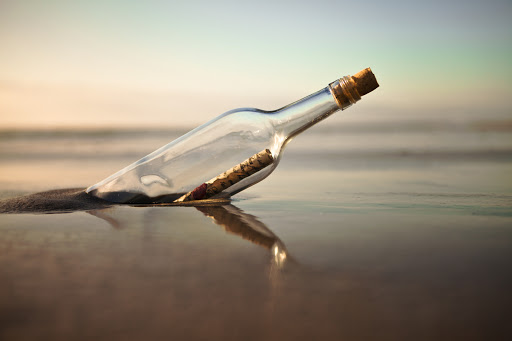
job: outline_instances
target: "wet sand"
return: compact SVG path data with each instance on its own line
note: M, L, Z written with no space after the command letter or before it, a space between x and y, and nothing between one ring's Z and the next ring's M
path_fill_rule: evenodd
M508 339L512 334L508 321L512 282L512 160L507 143L483 147L500 153L454 147L440 152L436 148L397 150L380 142L381 154L369 145L356 152L329 149L333 140L344 138L331 132L301 136L289 146L276 172L258 185L234 197L231 203L200 207L139 207L91 202L77 210L57 202L52 214L44 214L33 193L60 187L79 190L51 192L55 196L67 195L71 202L82 199L80 190L131 162L140 155L121 155L108 147L113 144L124 150L150 142L144 135L137 141L105 139L105 146L95 138L81 136L79 143L63 143L62 139L74 140L72 134L62 137L43 137L48 154L30 153L21 152L36 136L0 139L0 171L0 199L6 200L25 195L24 213L0 214L0 339L5 340L43 339L60 340L164 339L203 340L341 340L457 340ZM311 153L308 145L326 146L322 153ZM463 135L460 145L472 145L471 136ZM476 133L475 140L496 141L480 134ZM374 131L364 139L373 141ZM307 154L309 162L304 164L302 157Z
M312 208L305 214L290 209L258 211L269 218L259 220L234 206L211 208L204 212L191 207L156 207L138 208L117 206L112 208L67 214L3 216L0 228L2 235L0 269L3 280L0 284L2 339L120 339L137 340L144 338L280 340L285 339L397 339L442 340L457 339L480 340L508 334L511 244L509 218L490 222L488 217L472 217L448 214L429 223L430 214L356 211L339 214ZM216 219L219 225L213 225L210 218Z

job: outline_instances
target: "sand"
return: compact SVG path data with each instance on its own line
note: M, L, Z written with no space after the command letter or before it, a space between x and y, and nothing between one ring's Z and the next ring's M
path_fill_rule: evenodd
M85 211L102 209L117 205L123 206L144 207L167 206L195 206L199 207L218 206L229 204L232 201L228 198L198 200L185 202L153 203L138 203L122 204L112 203L96 197L85 192L85 188L71 188L69 189L62 189L46 191L17 197L0 200L0 213L63 213L77 211Z
M105 201L86 194L84 188L72 188L70 189L63 189L53 190L17 197L8 199L0 200L0 213L36 213L67 212L97 209L109 207L111 203Z

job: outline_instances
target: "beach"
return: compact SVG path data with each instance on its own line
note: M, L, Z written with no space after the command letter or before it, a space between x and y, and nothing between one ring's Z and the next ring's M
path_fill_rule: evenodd
M512 334L507 315L512 299L512 124L508 121L448 121L437 118L424 121L381 121L373 123L337 118L330 123L323 122L290 142L276 171L265 180L233 197L230 203L199 207L183 207L112 205L105 207L78 206L72 209L0 214L0 338L7 340L44 339L60 340L165 339L192 340L216 339L235 340L456 340L508 339ZM107 129L7 130L0 132L0 196L3 200L49 190L88 187L186 132L178 129L160 129Z

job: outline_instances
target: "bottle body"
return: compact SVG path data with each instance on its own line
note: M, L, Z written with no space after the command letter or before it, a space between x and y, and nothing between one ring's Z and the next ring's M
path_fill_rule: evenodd
M122 203L154 203L173 202L194 189L241 163L251 157L266 149L271 155L271 161L268 165L252 174L246 174L211 196L215 198L231 196L267 177L278 165L284 147L294 136L335 112L348 106L354 102L349 100L341 104L335 93L342 90L340 84L335 82L327 87L301 100L275 111L265 111L253 108L245 108L229 111L202 125L87 189L87 193L111 202Z
M87 192L104 200L121 203L142 203L171 202L208 180L216 176L265 148L271 148L276 137L272 123L268 118L269 113L249 108L230 111L195 129L130 165L112 176L95 185L88 188ZM271 170L267 169L266 173L270 174Z

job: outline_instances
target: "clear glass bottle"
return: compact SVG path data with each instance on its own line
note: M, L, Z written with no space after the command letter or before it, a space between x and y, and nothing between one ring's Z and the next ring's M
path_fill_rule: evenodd
M122 203L169 203L177 200L182 201L185 194L200 189L203 193L215 178L239 164L244 171L247 165L251 164L256 154L266 151L269 155L266 164L243 175L237 173L237 179L209 194L209 198L229 197L253 185L268 176L277 166L285 146L296 135L339 110L343 110L360 100L363 95L379 86L372 72L368 68L351 77L347 76L333 82L326 87L296 102L275 111L265 111L253 108L243 108L229 111L200 126L87 189L87 193L111 202ZM194 195L186 200L197 199Z

